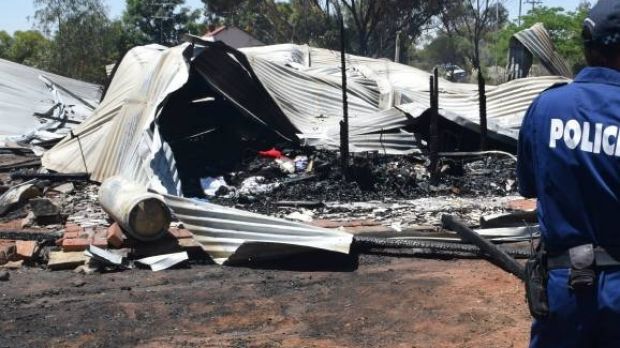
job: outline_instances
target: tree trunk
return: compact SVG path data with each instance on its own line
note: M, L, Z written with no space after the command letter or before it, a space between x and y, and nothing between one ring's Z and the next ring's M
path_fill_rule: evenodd
M359 45L360 55L365 56L367 55L368 49L368 36L365 32L365 31L360 30L359 34L358 35L358 41Z

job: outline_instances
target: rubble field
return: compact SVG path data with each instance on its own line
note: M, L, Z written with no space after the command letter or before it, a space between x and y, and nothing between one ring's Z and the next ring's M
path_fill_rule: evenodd
M102 210L97 198L98 184L73 182L70 192L52 188L62 183L42 183L44 194L14 208L0 220L0 231L11 230L63 234L58 241L39 242L37 254L13 267L0 266L10 279L0 282L0 347L30 346L81 347L505 347L524 346L528 340L530 321L521 280L485 260L468 258L463 260L404 257L405 253L391 257L362 254L354 247L351 256L324 252L297 255L276 260L250 261L240 267L218 266L203 252L196 252L195 245L186 243L193 236L179 224L170 235L157 242L145 243L129 239L121 241L117 249L108 238L108 247L127 257L141 257L186 250L190 256L188 260L160 273L141 267L129 269L91 261L77 267L71 263L57 271L51 271L51 253L81 253L89 247L68 243L69 234L94 232L90 244L96 242L101 231L110 230L113 222ZM225 176L226 187L205 198L225 205L290 219L311 218L307 223L334 228L340 226L353 233L373 231L381 235L419 226L439 226L441 214L457 214L472 225L479 225L481 216L509 211L505 204L515 199L514 164L511 160L492 158L442 162L443 175L440 182L431 185L425 162L415 157L392 158L388 157L366 158L375 170L369 173L373 187L361 188L358 181L340 185L336 157L324 153L308 158L312 165L324 163L329 170L315 168L313 177L306 179L306 173L284 174L273 159L257 157L244 170ZM46 198L58 207L61 220L50 222L31 217L32 204ZM269 192L242 192L241 181L261 174L266 176L261 185L274 185ZM321 202L317 207L280 206L282 200L301 202ZM2 172L0 179L10 187L21 183ZM2 155L2 164L18 163L20 156ZM295 186L281 183L302 178Z
M523 293L524 259L531 256L539 234L535 201L518 196L515 173L517 136L522 118L532 99L551 85L568 80L561 76L516 79L498 86L454 83L409 66L302 45L289 44L238 49L187 35L188 42L169 48L153 45L134 47L113 69L106 89L0 61L19 84L9 84L0 91L8 101L28 84L38 96L12 100L10 129L0 146L0 347L522 347L528 340L530 320Z
M520 280L483 260L440 261L436 260L361 256L356 271L331 269L314 271L254 269L192 264L190 268L156 272L137 270L128 272L82 275L69 272L50 272L36 268L25 268L11 274L11 281L0 283L0 347L117 347L124 346L147 347L487 347L524 347L528 341L530 320Z

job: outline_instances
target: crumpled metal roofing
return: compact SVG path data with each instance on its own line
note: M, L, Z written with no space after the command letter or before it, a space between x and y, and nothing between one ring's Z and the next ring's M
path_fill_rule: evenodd
M504 143L511 143L516 144L523 117L532 101L544 90L557 83L570 81L571 80L556 76L545 76L514 80L493 88L486 93L487 99L487 122L488 136ZM478 132L480 127L479 122L478 91L466 94L456 94L444 92L439 94L440 115L464 127ZM415 99L420 102L402 104L397 107L412 115L417 114L420 110L430 108L430 103L424 100L428 93L421 92Z
M87 170L91 175L92 180L101 182L107 178L116 175L122 175L136 182L170 193L180 194L180 183L170 148L162 142L157 126L153 123L160 110L162 101L171 93L179 88L188 80L188 66L183 53L190 46L186 44L169 49L156 45L150 45L131 50L123 59L100 105L89 119L74 129L75 138L67 137L43 155L42 162L45 167L60 172L84 172L82 161L73 160L80 157L80 143L86 159Z
M228 260L233 254L236 260L265 256L261 249L265 248L265 244L276 244L284 247L278 254L286 253L286 247L301 246L343 253L349 253L353 235L345 232L316 227L217 205L197 200L168 195L164 195L165 201L185 227L193 233L194 237L217 263L222 263ZM241 250L237 250L243 245L251 245Z
M284 138L293 139L297 137L314 146L336 149L339 139L339 123L341 116L341 94L337 52L304 46L288 45L246 49L240 52L220 43L205 43L195 45L185 44L171 48L153 45L134 48L122 60L100 106L88 120L75 129L76 139L66 138L42 157L44 167L60 172L76 172L84 170L80 157L78 137L84 150L88 168L93 180L102 181L114 175L121 175L162 194L179 219L192 231L215 259L221 262L243 249L242 255L264 256L266 243L287 247L295 245L347 253L351 240L350 235L200 202L181 197L180 182L173 153L161 136L156 122L171 94L186 84L191 73L200 74L211 88L221 94L252 121L271 128ZM352 151L375 151L387 153L409 153L418 151L414 136L403 129L428 108L428 73L405 65L362 57L349 56L348 74L351 78L349 93L351 110L350 130ZM513 129L520 121L531 100L541 91L558 81L557 77L524 79L497 87L489 86L488 93L490 129L505 137L516 138ZM441 80L439 101L442 115L453 118L468 127L477 127L477 86Z
M181 222L193 232L216 262L222 263L234 254L236 258L258 257L265 256L267 248L278 256L289 253L292 245L345 253L349 252L352 236L343 232L324 229L236 210L180 197L180 182L173 155L168 145L161 137L155 121L160 113L167 97L186 83L189 76L189 64L193 53L191 45L186 44L170 49L152 45L133 49L123 59L100 106L90 118L75 130L84 150L88 168L93 180L102 181L113 175L119 175L144 185L156 192L164 194L167 203ZM83 170L83 165L74 159L80 158L78 140L67 137L51 150L45 153L42 159L44 166L59 172L73 172ZM223 92L234 93L219 77L211 75L211 83ZM252 100L240 98L235 101L240 108L252 108ZM201 60L198 52L196 70L208 71L202 64L213 64L208 60ZM271 244L279 245L285 248L275 251L264 246ZM235 253L241 247L241 252Z
M342 118L340 52L330 50L287 44L241 49L246 55L260 80L289 118L302 133L301 138L309 138L308 144L337 150L339 142L339 122ZM397 154L415 151L417 143L413 135L401 131L412 119L419 116L429 108L429 73L413 67L385 60L347 55L347 75L353 77L348 82L349 107L352 151L376 151ZM488 130L490 137L509 144L516 144L522 118L533 99L544 90L556 83L570 81L558 75L520 79L497 86L486 85ZM439 106L441 116L475 131L479 130L478 88L476 84L456 83L439 78ZM356 144L362 137L367 141Z
M526 60L522 57L521 52L524 47L529 53L539 59L542 64L551 74L568 78L572 78L572 74L571 70L564 59L556 52L552 39L542 23L537 23L531 27L522 31L515 33L511 39L511 54L514 58L509 57L509 66L508 70L514 74L513 78L521 78L523 74L527 74L531 65L531 58ZM525 70L518 66L526 66Z
M0 86L0 139L7 141L42 141L64 137L75 124L66 122L36 117L34 113L43 114L49 113L52 117L80 122L92 114L92 110L98 105L102 88L98 85L64 77L9 61L0 59L0 75L2 79Z

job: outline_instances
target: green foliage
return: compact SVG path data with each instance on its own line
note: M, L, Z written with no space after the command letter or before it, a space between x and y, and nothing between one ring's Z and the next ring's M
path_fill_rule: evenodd
M468 42L467 49L460 52L467 57L467 62L475 68L479 68L482 62L484 66L486 55L485 44L491 32L500 28L506 23L508 17L508 13L505 7L499 3L491 4L489 0L482 1L466 0L452 0L446 2L439 18L443 32L450 37L458 37L463 38Z
M126 0L126 8L122 20L125 25L132 33L133 39L136 44L159 43L163 45L171 46L179 44L182 40L183 34L190 32L198 35L202 34L204 27L198 20L201 14L199 10L191 11L188 7L183 7L185 0Z
M493 66L506 67L509 49L510 39L517 32L528 28L537 23L542 23L549 32L559 54L566 59L575 72L585 65L582 49L581 36L582 24L590 7L586 4L578 7L575 11L569 12L559 7L539 7L522 17L521 25L507 21L507 13L503 7L497 8L492 8L488 11L489 21L482 29L479 38L479 57L482 68ZM467 9L467 0L456 0L448 4L438 19L441 23L443 30L425 45L423 49L415 53L415 58L412 62L417 65L429 69L440 64L451 63L456 64L467 70L475 66L475 45L476 41L474 28L474 17L471 8Z
M587 6L580 6L577 10L570 12L566 12L562 7L547 7L541 6L522 17L522 22L520 27L513 23L506 27L502 30L494 34L493 39L494 44L490 49L499 63L505 66L509 45L510 37L517 32L528 28L537 23L542 23L548 31L553 41L557 51L569 64L575 72L585 65L581 35L583 22L587 15L588 10Z
M0 58L10 60L22 64L44 69L49 66L49 51L52 43L39 32L34 30L27 31L16 31L12 37L4 31L0 31Z
M419 51L412 62L414 65L427 70L431 70L434 66L442 64L455 64L465 68L468 65L467 54L471 49L471 45L467 39L461 36L455 35L448 35L445 33L440 33L437 37L426 45L423 50Z
M52 43L46 51L43 67L47 70L66 76L89 81L102 83L106 80L105 66L115 55L110 53L110 39L113 35L111 24L108 18L103 0L35 0L34 2L37 7L35 16L39 21L39 26L53 38Z
M379 57L393 57L397 32L401 31L401 52L405 53L422 31L423 26L439 11L442 0L315 0L290 0L285 2L272 0L201 0L205 3L210 24L236 26L242 29L268 44L289 42L301 44L307 43L322 47L336 49L340 47L339 11L343 15L345 23L345 35L347 39L347 51L363 55Z
M13 43L13 39L10 34L9 34L5 31L0 31L0 58L5 59L10 59L8 55L8 52L10 48Z
M303 0L291 0L287 2L277 2L273 0L202 0L205 4L208 21L214 27L222 25L235 26L247 32L266 44L285 43L306 43L323 47L334 48L338 47L339 41L339 31L334 13L326 13L322 7L318 6L315 1Z

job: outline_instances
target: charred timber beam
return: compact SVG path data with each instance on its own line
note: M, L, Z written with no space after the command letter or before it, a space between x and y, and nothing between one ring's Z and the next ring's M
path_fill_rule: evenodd
M18 171L10 174L11 179L23 179L27 180L32 179L42 179L52 181L88 181L90 176L88 173L40 173L24 171Z
M425 241L405 239L358 236L354 237L353 246L360 252L364 253L369 252L374 253L381 252L384 250L415 249L414 253L442 255L449 256L456 256L458 255L470 257L478 257L487 256L486 252L476 245L447 242ZM496 247L508 254L517 258L528 258L530 252L529 248Z
M482 73L482 69L479 69L478 74L478 80L479 102L479 107L480 129L480 150L482 151L486 150L487 142L487 114L486 91L486 82Z
M27 230L0 230L0 239L15 240L41 241L54 241L62 237L63 233L60 231L49 231Z
M442 223L445 228L455 231L464 241L474 244L480 248L485 253L500 266L505 270L515 275L521 279L524 279L524 267L519 263L505 251L494 245L490 242L468 227L460 220L456 217L451 215L442 215Z
M323 202L319 201L279 201L275 203L277 206L290 207L294 207L313 208L320 208L325 206Z
M433 76L430 77L430 116L429 137L430 167L429 169L431 177L431 183L436 184L439 180L439 170L438 166L439 158L438 154L439 150L439 127L438 98L438 69L434 67Z
M14 163L2 165L0 165L0 172L4 172L16 169L25 168L31 168L40 167L41 163L40 159L36 158L37 159L31 159Z

